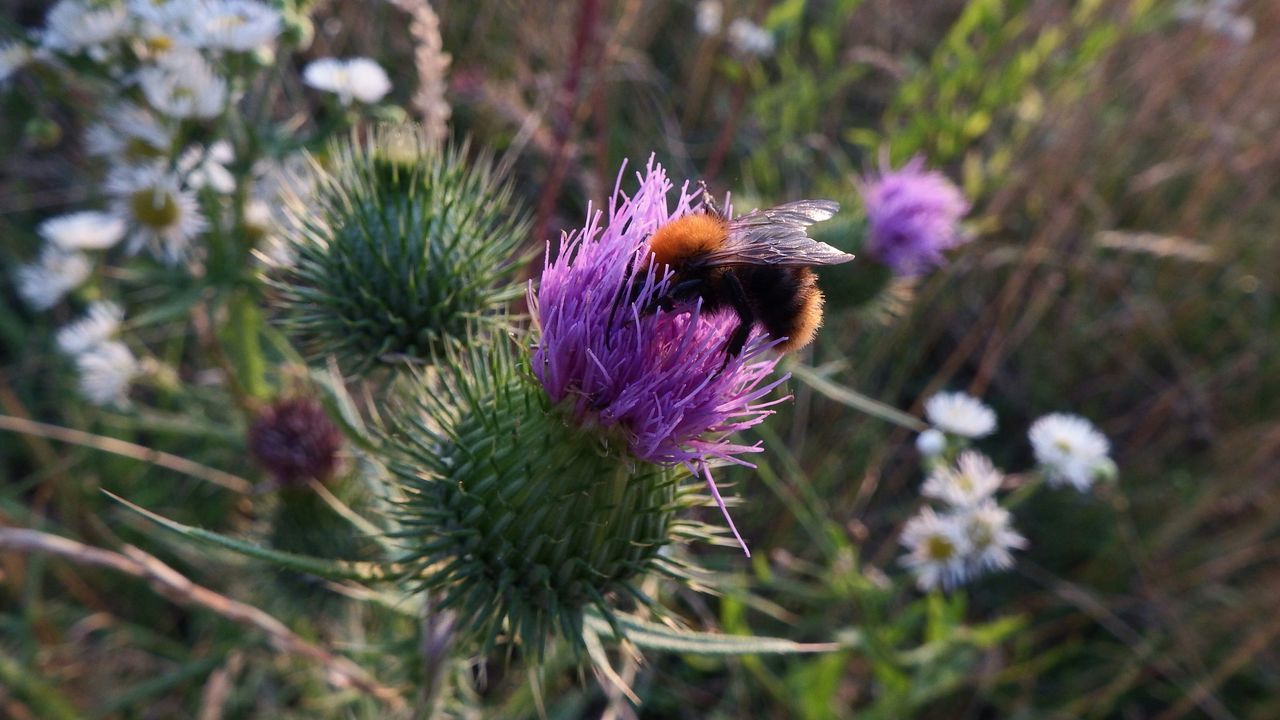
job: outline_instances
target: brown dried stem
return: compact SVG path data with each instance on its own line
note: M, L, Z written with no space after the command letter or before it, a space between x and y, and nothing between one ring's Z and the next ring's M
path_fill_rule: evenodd
M0 429L83 446L131 458L179 472L220 486L237 493L248 494L253 491L254 484L241 477L174 455L123 440L7 415L0 415Z
M125 546L123 554L86 545L70 539L34 530L19 528L0 528L0 548L21 552L36 552L52 554L83 564L106 568L147 581L156 592L179 605L202 607L236 623L266 634L271 645L281 652L310 660L324 667L328 678L336 686L358 689L397 710L403 710L408 706L398 691L379 682L352 661L298 636L280 621L266 612L196 584L153 556L133 546Z

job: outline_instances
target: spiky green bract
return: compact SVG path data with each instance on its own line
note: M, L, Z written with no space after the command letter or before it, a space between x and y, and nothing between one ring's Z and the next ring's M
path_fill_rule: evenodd
M429 359L466 334L469 324L487 321L520 291L511 278L520 264L515 250L527 231L527 216L487 159L469 160L466 146L443 148L427 141L417 127L382 127L361 143L357 138L331 144L329 170L313 162L314 182L311 194L292 203L289 259L272 281L280 293L283 319L306 355L314 359L334 355L345 372L366 373L378 363Z
M400 486L400 537L411 580L440 598L440 608L456 611L460 626L487 648L500 638L519 643L536 658L553 635L581 648L583 611L594 607L604 618L614 618L613 607L624 598L649 603L637 589L637 577L652 570L683 578L686 571L658 552L666 544L692 539L724 541L706 526L676 517L680 510L707 502L684 471L645 463L627 456L627 442L569 424L562 410L551 406L545 392L520 358L500 343L455 356L442 371L439 386L423 385L415 400L398 412L386 439L393 458L389 465Z

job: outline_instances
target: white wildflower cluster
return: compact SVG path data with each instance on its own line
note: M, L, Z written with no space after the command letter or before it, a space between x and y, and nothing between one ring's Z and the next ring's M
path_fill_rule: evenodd
M79 371L81 393L91 402L99 405L125 405L129 384L140 371L140 365L126 344L111 338L117 334L125 313L119 305L109 301L96 301L90 305L84 317L61 328L56 338L59 349L74 360Z
M391 90L391 83L383 68L374 61L367 58L358 57L349 59L323 58L312 62L305 69L303 75L306 84L316 89L335 94L343 105L350 105L353 99L366 104L377 103Z
M756 24L746 17L738 17L729 22L726 27L724 20L725 5L718 0L701 0L695 7L695 29L704 36L718 36L723 31L730 48L741 56L765 58L772 55L776 48L776 41L771 31Z
M1116 466L1109 456L1110 444L1106 437L1086 419L1070 414L1054 413L1038 419L1030 428L1029 437L1036 459L1049 484L1053 486L1069 485L1080 492L1087 492L1096 480L1111 478L1116 474Z
M772 55L776 46L773 34L768 30L757 25L748 19L740 17L730 22L727 31L727 37L730 45L738 52L743 55L765 58Z
M976 439L988 436L995 431L997 425L994 411L975 397L961 392L948 392L936 394L925 403L926 417L935 427L945 433L967 439Z
M986 455L967 447L971 441L991 435L998 427L995 410L964 392L939 393L925 401L925 414L932 426L919 434L915 444L931 471L920 489L923 498L941 505L937 508L927 505L904 525L900 540L906 551L902 563L913 571L920 589L953 588L987 572L1004 570L1013 566L1012 550L1026 548L1027 540L1013 528L1011 513L996 500L1006 477ZM1028 435L1041 473L1050 486L1068 485L1086 492L1095 480L1116 475L1116 465L1109 459L1109 441L1089 422L1074 415L1052 414L1035 421Z
M995 496L1005 477L987 457L973 450L962 451L955 464L938 465L925 482L921 494L942 503L942 513L928 506L905 524L900 540L908 552L902 562L915 573L918 587L924 590L940 587L950 589L986 572L1009 569L1013 563L1012 550L1025 548L1028 541L1012 527L1011 513L997 503Z
M240 114L244 94L271 85L258 81L276 60L276 47L288 23L279 5L268 0L59 0L50 6L41 29L0 42L0 93L31 91L12 79L34 63L79 88L89 122L83 142L89 158L102 165L87 176L106 178L92 190L96 208L77 208L45 219L38 228L42 244L35 257L17 268L14 279L20 295L32 310L49 310L72 295L74 303L115 295L106 285L132 275L94 269L100 264L141 254L198 276L215 247L248 260L250 252L269 245L285 186L271 178L292 159L282 150L271 157L273 130L262 125L246 128ZM117 337L125 311L113 302L89 302L82 317L59 330L56 344L78 367L83 395L96 404L122 404L140 366L130 348ZM378 103L392 88L386 72L373 59L316 60L304 71L307 84L336 94L342 102Z
M1206 30L1219 35L1240 45L1247 44L1254 36L1257 24L1242 10L1242 0L1182 0L1175 8L1176 17L1184 21L1197 23Z

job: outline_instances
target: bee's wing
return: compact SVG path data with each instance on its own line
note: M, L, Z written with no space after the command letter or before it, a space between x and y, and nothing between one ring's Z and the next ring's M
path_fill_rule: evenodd
M838 209L838 203L826 200L803 200L755 211L729 222L726 240L721 246L708 254L704 261L706 266L747 265L807 266L838 264L852 260L854 256L811 238L807 234L808 226L832 217Z

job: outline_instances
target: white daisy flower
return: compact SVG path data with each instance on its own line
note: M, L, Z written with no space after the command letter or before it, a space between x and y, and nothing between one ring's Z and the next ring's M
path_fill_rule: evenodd
M945 432L961 437L972 438L980 438L990 434L996 429L996 416L993 410L976 398L963 392L946 392L936 394L925 403L925 413L931 423Z
M941 500L954 507L965 507L974 505L991 497L1000 486L1003 480L1003 475L986 456L978 452L969 450L961 453L955 467L942 466L935 469L923 485L921 491L923 495Z
M41 223L38 229L39 234L48 242L65 251L107 249L117 244L123 237L125 230L125 221L114 214L97 211L80 211L52 218Z
M123 308L111 301L96 301L91 303L85 316L61 328L56 335L56 342L63 353L73 357L86 352L107 341L117 332L124 316Z
M1036 459L1046 472L1050 485L1069 484L1081 492L1087 491L1100 474L1106 474L1114 467L1108 457L1110 446L1106 437L1084 418L1068 414L1056 413L1042 417L1031 426L1029 436Z
M699 0L695 10L695 26L698 32L703 35L714 35L720 31L723 20L723 4L718 0Z
M918 587L923 591L941 586L947 590L965 582L968 571L967 559L972 547L964 526L953 516L938 516L932 508L924 507L921 512L906 522L899 541L909 553L900 561L915 573Z
M157 65L145 68L138 73L139 83L149 104L160 113L175 118L213 118L221 113L226 103L228 90L226 80L216 74L212 68L197 51L186 49L175 49L161 57Z
M761 57L766 57L772 54L775 48L775 41L771 32L757 25L745 18L737 18L728 25L727 35L730 45L739 52L745 55Z
M1012 528L1011 514L990 498L960 512L956 518L965 530L970 544L969 562L973 572L1009 569L1014 561L1010 550L1027 548L1027 539Z
M349 105L353 98L363 103L374 103L382 99L391 89L391 83L386 73L378 63L367 58L358 57L345 60L333 58L324 58L312 62L304 69L304 80L306 84L316 89L337 94L343 105Z
M134 25L136 36L144 42L134 47L139 57L154 61L175 48L189 48L195 46L188 40L190 25L197 21L199 7L196 0L128 0L128 10Z
M32 308L43 311L56 304L66 293L82 284L91 274L92 266L88 257L82 253L65 251L46 244L37 263L20 266L17 271L17 288L19 293Z
M184 174L187 185L196 190L208 187L219 193L228 194L235 190L235 178L224 166L234 161L234 152L230 143L224 140L218 140L206 148L193 146L184 152L178 163L179 171Z
M4 84L8 78L28 63L32 57L31 49L25 44L19 41L0 42L0 85Z
M119 158L129 163L147 162L167 157L173 142L172 133L162 125L153 113L132 103L119 103L107 109L103 114L105 120L92 125L87 129L85 138L86 150L90 155Z
M122 405L127 402L126 395L130 383L140 370L139 363L127 346L120 342L107 340L76 356L76 362L79 374L80 392L92 403L98 405Z
M945 451L947 444L945 435L940 431L933 428L929 428L920 433L916 439L916 448L921 455L927 458L931 458L940 455Z
M194 193L181 187L178 177L158 166L118 168L107 180L107 191L116 197L116 212L128 220L132 233L127 251L134 253L146 245L157 258L175 265L189 254L192 240L207 228L208 222L201 213Z
M42 38L42 45L45 49L72 54L85 50L96 62L105 59L107 44L124 36L128 32L127 17L124 7L116 5L98 6L76 0L61 0L51 9L46 18L46 25Z
M198 4L188 35L189 42L200 47L241 52L245 52L272 45L281 30L282 24L280 13L265 4L252 0L204 0Z

